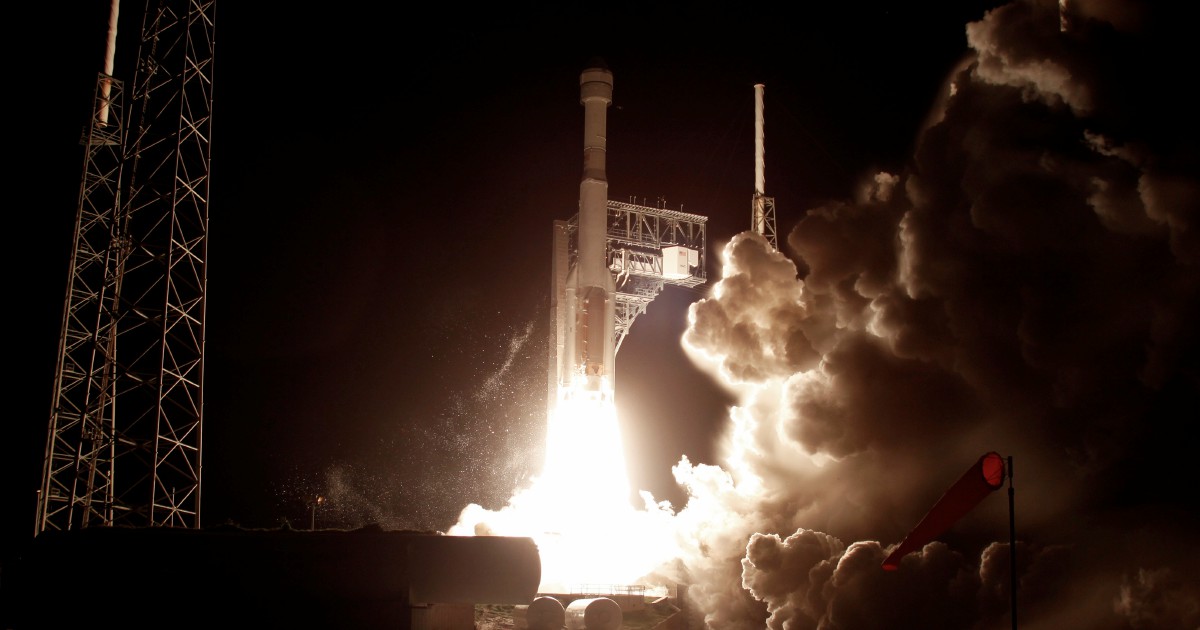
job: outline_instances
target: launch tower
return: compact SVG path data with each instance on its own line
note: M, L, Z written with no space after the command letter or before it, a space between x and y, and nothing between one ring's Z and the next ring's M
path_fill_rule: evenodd
M548 405L552 411L560 397L582 393L601 398L611 396L615 386L615 356L632 325L668 284L692 288L706 282L706 217L665 209L607 200L606 158L607 154L606 110L612 99L612 72L599 61L580 74L581 102L585 109L584 164L578 213L569 220L555 220L553 227L551 314Z
M118 525L199 528L204 337L215 0L151 0L146 3L128 114L124 107L124 83L112 75L119 2L112 0L104 68L98 75L91 119L83 134L84 160L34 532Z

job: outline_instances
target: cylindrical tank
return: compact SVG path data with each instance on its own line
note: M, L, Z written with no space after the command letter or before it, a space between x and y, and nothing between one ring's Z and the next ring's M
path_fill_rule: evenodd
M565 609L563 605L558 599L548 596L538 596L529 605L521 606L515 606L513 610L514 627L530 630L561 630L565 623Z
M617 630L622 626L623 614L619 605L610 598L601 597L599 598L577 599L568 604L565 610L565 620L567 630Z
M409 585L409 602L414 603L492 603L496 604L528 602L535 596L541 577L541 561L537 545L531 538L490 536L435 536L411 536L404 569Z

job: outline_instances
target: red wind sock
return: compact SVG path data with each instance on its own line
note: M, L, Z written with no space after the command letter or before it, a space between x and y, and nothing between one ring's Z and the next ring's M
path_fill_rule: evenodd
M1005 476L1005 462L998 453L988 452L969 468L955 484L942 496L928 513L883 562L882 567L886 570L896 570L902 557L914 550L922 547L942 533L979 503L987 495L1002 486Z

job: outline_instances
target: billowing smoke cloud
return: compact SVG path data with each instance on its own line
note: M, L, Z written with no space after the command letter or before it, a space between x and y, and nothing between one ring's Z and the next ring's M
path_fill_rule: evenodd
M1200 530L1190 473L1200 389L1196 325L1200 324L1200 188L1194 99L1164 10L1131 2L1027 2L1004 5L965 27L972 54L951 77L908 166L872 176L856 197L809 210L788 236L785 252L774 252L758 234L741 233L725 247L723 276L709 297L693 305L684 342L690 354L738 393L718 468L681 461L674 471L690 500L677 517L683 557L674 569L711 628L1007 628L1011 590L1007 488L997 491L935 542L905 557L895 573L881 570L882 560L954 481L986 451L1012 456L1019 617L1022 628L1200 628Z

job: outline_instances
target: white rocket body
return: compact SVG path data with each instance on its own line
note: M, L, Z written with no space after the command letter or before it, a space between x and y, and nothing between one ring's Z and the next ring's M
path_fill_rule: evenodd
M578 257L567 277L564 299L566 309L564 335L563 372L559 375L560 395L583 392L590 396L603 398L611 395L614 386L615 360L615 283L607 262L607 217L608 183L606 177L606 114L612 99L613 80L611 71L604 67L589 67L580 75L581 103L585 109L583 170L580 188L578 230Z

